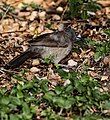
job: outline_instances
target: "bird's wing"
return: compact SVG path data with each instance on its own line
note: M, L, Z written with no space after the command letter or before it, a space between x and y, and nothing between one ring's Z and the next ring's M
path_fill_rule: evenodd
M67 39L68 40L69 39L68 36L65 35L64 32L60 31L61 32L57 31L59 32L56 31L56 32L44 34L39 36L35 38L30 41L29 42L31 46L43 46L47 47L45 46L50 47L67 47L68 45Z

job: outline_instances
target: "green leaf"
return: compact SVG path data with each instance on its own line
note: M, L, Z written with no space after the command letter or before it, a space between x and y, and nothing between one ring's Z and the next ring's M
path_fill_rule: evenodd
M9 104L10 100L9 98L4 96L5 97L1 98L1 104L5 104L5 105Z
M22 103L23 109L23 114L29 114L30 113L30 109L27 103L25 102Z
M110 35L110 29L108 29L103 31L106 33L109 37Z
M95 61L99 61L101 57L101 52L99 51L100 52L95 52L94 57Z
M0 93L3 95L7 92L7 88L3 87L5 88L0 89Z
M83 0L68 0L69 4L69 12L72 18L76 17L80 17L84 19L87 19L89 17L87 13L87 11L94 12L95 12L100 9L101 9L101 6L100 5L95 2L97 1L90 0L86 2Z
M50 55L44 58L45 63L49 64L49 63L53 62L54 58L54 56Z
M32 114L30 113L31 114L23 115L24 119L28 120L32 120Z
M38 102L38 100L33 96L25 96L25 100L27 103L34 102Z
M17 91L17 97L19 98L23 98L23 93L21 91Z
M73 99L69 99L62 97L54 97L53 100L54 103L60 107L63 108L67 109L71 107L73 103Z
M24 119L29 120L31 119L33 114L30 112L30 109L29 105L25 102L23 102L22 107L23 105L23 110L22 108L23 113L24 114L22 114Z
M23 83L22 85L20 84L17 85L17 90L21 91L22 89L23 91Z
M56 94L61 94L62 90L62 87L60 86L56 86L55 89Z
M10 100L11 103L15 105L21 105L22 103L19 98L13 96L9 96Z
M87 102L86 96L82 95L84 96L77 96L75 97L79 104L81 103L81 105L83 101L84 103Z
M57 71L62 78L67 79L68 79L68 73L61 69L57 69Z
M65 88L65 92L67 93L71 93L73 90L74 89L72 85L71 84L69 85Z
M20 120L18 116L16 115L10 114L10 119L8 120Z
M37 99L32 95L33 96L26 96L25 101L28 103L34 102L38 103L40 101Z
M17 79L19 84L24 85L25 81L26 83L27 81L24 77L17 74L16 74L12 76L14 77L13 78Z
M76 72L69 72L68 74L68 78L71 82L73 84L75 83L73 82L79 80L77 79L78 73Z
M55 96L54 92L50 91L46 93L45 92L44 98L51 102L52 101L54 96Z
M31 113L36 113L37 109L38 111L39 106L37 106L31 105L30 110L31 108Z
M27 7L29 7L29 4L25 3L23 3L23 5L21 9L24 10L26 10Z
M0 119L3 120L8 120L8 115L6 113L2 112L1 111Z
M14 86L10 92L11 95L15 95L17 92L16 86Z
M45 26L46 27L50 29L51 29L52 24L50 23L46 23Z
M43 92L47 92L48 90L48 82L50 81L46 80L42 80L41 84L40 85L41 88Z
M41 7L37 4L33 2L31 2L30 6L35 10L39 10Z
M13 104L10 104L8 105L11 110L13 110L17 109L17 106Z
M1 111L5 114L9 113L11 111L9 107L8 108L8 104L7 106L5 105L6 106L2 105L1 107Z
M50 107L48 108L47 109L42 111L41 114L41 116L51 116L49 115L53 114L53 112L51 108Z
M23 85L23 89L29 89L33 88L34 84L32 81L31 82L27 82L29 83Z
M109 111L110 107L110 101L106 101L103 105L104 110L105 109L108 109Z
M88 10L83 10L83 11L81 15L81 16L83 19L87 19L88 18L87 11Z

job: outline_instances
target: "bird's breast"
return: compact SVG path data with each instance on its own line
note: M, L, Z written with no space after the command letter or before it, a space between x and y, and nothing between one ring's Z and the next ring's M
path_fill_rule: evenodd
M67 56L72 49L72 45L69 45L69 46L65 48L61 47L47 47L43 46L42 49L40 47L41 51L40 53L42 58L47 58L51 56L52 57L52 61L56 64L58 64L61 60Z

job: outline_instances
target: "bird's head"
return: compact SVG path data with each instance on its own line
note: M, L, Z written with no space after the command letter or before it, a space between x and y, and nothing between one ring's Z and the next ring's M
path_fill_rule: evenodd
M66 27L64 30L65 34L67 34L70 39L75 40L76 39L76 35L74 29L73 29L69 26L70 27Z

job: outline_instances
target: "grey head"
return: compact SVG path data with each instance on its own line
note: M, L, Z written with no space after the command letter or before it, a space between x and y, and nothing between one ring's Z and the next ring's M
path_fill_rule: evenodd
M74 29L73 30L70 26L65 28L64 27L65 34L67 34L71 40L72 39L74 42L76 38L76 35Z

